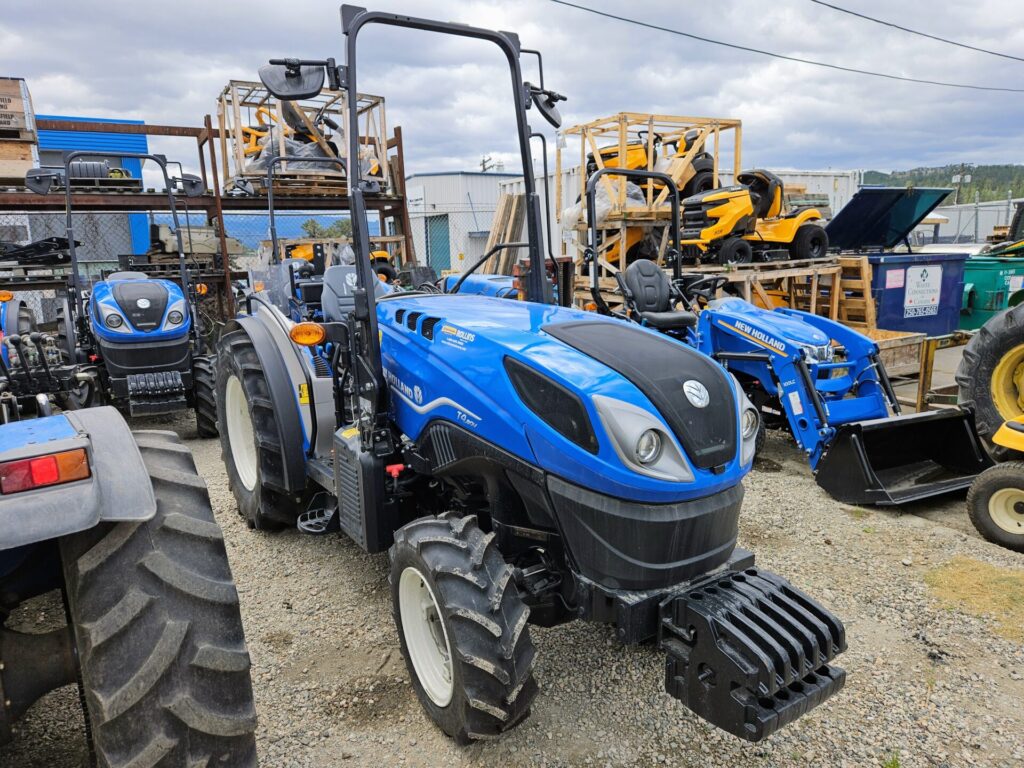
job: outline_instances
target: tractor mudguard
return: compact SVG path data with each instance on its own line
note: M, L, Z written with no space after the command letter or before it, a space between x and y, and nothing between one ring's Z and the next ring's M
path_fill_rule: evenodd
M845 424L840 426L817 466L815 477L818 484L836 499L845 503L895 505L967 488L977 474L993 464L976 433L973 413L968 409L946 409Z
M245 331L252 343L266 377L268 386L268 396L272 402L277 417L274 421L280 441L285 489L292 492L301 492L306 486L304 439L303 427L300 412L300 397L297 393L301 382L294 382L283 356L285 349L291 350L292 344L284 332L277 333L257 314L238 317L224 329L226 333L237 327Z
M115 408L106 406L64 413L56 416L17 422L1 427L5 448L0 454L0 461L5 462L64 451L85 448L89 456L91 476L84 480L0 496L0 548L7 549L63 536L91 528L101 522L144 521L156 515L156 502L147 470L128 424Z
M845 682L845 671L828 663L846 649L845 628L837 617L783 578L758 568L738 566L695 583L663 600L660 606L659 646L666 654L665 690L706 721L736 736L752 742L759 741L813 709L840 690Z

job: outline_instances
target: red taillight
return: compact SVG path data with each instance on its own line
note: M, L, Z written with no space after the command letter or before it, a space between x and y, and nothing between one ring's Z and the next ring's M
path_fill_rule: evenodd
M10 494L42 487L66 483L87 478L90 474L87 455L85 449L76 449L69 451L21 460L0 463L0 494Z

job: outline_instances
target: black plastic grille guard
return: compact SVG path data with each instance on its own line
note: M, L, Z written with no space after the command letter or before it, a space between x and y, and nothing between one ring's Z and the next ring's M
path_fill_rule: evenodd
M838 618L783 578L755 568L716 575L666 599L662 604L658 646L667 653L665 689L703 719L735 736L757 742L824 702L845 685L845 671L827 663L846 649L845 630Z

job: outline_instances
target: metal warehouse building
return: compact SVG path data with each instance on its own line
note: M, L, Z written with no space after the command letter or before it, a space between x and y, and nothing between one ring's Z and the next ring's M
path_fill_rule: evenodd
M440 172L415 174L406 178L407 201L416 254L420 261L430 265L440 274L444 270L461 270L483 255L499 196L501 182L519 178L519 174L492 172Z

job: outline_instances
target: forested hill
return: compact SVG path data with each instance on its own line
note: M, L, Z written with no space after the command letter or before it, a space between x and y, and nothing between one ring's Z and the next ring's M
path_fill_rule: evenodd
M973 203L976 190L980 195L980 201L1005 200L1009 189L1013 197L1024 197L1024 165L1007 164L1003 165L980 165L966 168L962 172L971 176L971 183L961 184L960 203ZM921 168L904 171L881 172L872 170L864 172L864 184L895 186L948 187L954 188L958 185L952 182L953 176L961 172L959 164L941 167ZM955 198L952 193L945 202L950 205Z

